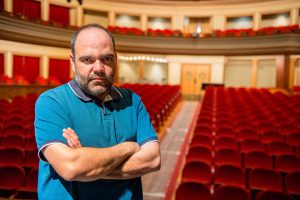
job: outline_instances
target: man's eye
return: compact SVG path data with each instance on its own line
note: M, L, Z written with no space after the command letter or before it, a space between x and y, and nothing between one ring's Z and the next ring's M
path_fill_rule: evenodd
M115 59L114 56L104 56L101 60L103 61L101 62L108 64L114 62Z
M83 61L85 63L91 63L92 61L92 59L90 58L84 58Z

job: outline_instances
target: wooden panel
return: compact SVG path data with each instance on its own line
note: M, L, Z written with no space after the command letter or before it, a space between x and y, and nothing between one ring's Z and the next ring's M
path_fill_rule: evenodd
M11 99L15 96L24 96L30 93L40 94L45 91L53 87L51 86L47 86L29 85L24 86L20 85L0 85L0 99Z
M182 67L182 75L181 79L182 93L184 98L191 100L195 100L200 98L201 88L202 83L204 82L208 83L210 80L210 69L211 71L210 65L204 64L183 64Z

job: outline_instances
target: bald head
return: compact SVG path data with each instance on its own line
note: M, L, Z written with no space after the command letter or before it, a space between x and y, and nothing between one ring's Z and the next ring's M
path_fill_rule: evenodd
M111 41L111 45L113 49L114 53L115 51L115 41L113 36L110 31L107 30L107 29L100 25L96 24L88 24L84 26L83 26L74 33L72 38L71 39L70 48L71 46L71 53L75 58L75 50L77 39L80 33L84 32L89 29L94 29L102 31L109 37Z

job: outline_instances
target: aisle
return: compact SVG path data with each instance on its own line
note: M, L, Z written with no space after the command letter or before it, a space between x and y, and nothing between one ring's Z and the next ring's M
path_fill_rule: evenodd
M179 152L185 136L191 123L198 104L199 102L186 101L183 104L174 121L171 125L171 127L167 129L167 132L161 144L161 149L162 163L160 171L143 176L142 180L143 182L144 200L157 200L164 199L165 194L164 194L166 190L173 171L175 167Z

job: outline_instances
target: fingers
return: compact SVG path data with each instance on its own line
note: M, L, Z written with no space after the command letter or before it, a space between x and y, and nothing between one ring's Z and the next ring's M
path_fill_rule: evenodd
M68 128L69 133L71 137L71 141L76 147L77 148L82 147L82 146L78 137L74 130L70 128Z
M63 129L63 137L67 140L68 144L71 148L78 148L82 147L82 146L78 137L74 130L70 128L66 128L68 129Z

